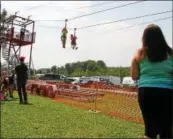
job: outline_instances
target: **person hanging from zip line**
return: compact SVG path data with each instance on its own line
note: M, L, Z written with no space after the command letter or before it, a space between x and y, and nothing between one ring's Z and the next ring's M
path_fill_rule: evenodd
M76 42L77 37L76 36L76 28L74 28L74 34L71 34L71 46L74 51L74 49L77 50L79 48L75 46L78 44Z
M66 18L65 23L65 27L62 29L61 34L61 39L63 48L67 47L66 46L67 34L68 33L67 26L67 22L68 20Z
M77 45L76 42L77 37L75 35L71 34L71 46L73 50L76 49L77 51L78 47L75 46Z
M61 39L63 48L65 48L66 44L67 36L68 31L65 26L62 30L61 35Z

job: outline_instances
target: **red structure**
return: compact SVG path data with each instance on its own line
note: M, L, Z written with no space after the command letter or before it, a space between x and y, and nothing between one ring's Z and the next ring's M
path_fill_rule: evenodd
M35 25L35 21L29 19L29 17L27 18L21 17L16 15L16 14L12 16L11 16L4 21L4 25L9 25L9 28L5 34L5 40L6 48L3 49L7 51L8 51L8 55L6 51L6 55L3 55L3 58L7 61L8 65L8 67L14 63L14 62L11 62L15 59L16 62L15 63L15 65L19 63L19 58L21 55L21 51L22 47L26 46L30 46L29 66L29 71L31 67L32 55L32 51L33 43L35 43L35 38L36 34L34 31Z

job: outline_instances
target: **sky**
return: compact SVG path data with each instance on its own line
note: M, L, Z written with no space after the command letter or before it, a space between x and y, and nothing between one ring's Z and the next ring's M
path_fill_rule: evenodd
M146 24L139 26L137 24L171 16L172 16L172 12L159 15L132 20L119 22L106 25L99 26L78 30L76 32L77 38L78 36L77 43L79 49L75 51L71 49L70 40L70 35L74 31L69 29L67 42L66 49L62 48L60 37L61 33L61 30L64 26L64 22L56 22L36 21L39 20L63 20L81 15L90 13L121 5L126 4L133 2L134 1L113 1L107 4L102 5L93 7L90 7L79 9L76 8L81 7L88 6L106 2L107 1L1 1L1 9L4 8L11 14L14 14L14 12L19 11L18 15L26 18L30 15L33 15L29 18L35 21L36 42L33 45L33 51L32 56L33 58L34 68L38 69L41 68L49 68L54 65L59 66L63 66L67 63L90 60L103 60L107 66L115 67L120 66L130 66L131 61L134 54L142 45L141 39L143 31L148 24ZM67 23L67 27L72 28L79 28L84 26L128 18L149 14L166 11L168 10L172 10L172 1L146 1L140 3L116 9L101 13L72 20ZM170 19L164 20L156 22L151 22L160 26L165 36L166 40L170 47L172 47L172 18ZM26 61L30 60L29 59L29 54L30 46L24 46L22 50L21 54L26 56ZM125 28L132 25L137 25L132 28ZM125 29L118 30L123 27Z

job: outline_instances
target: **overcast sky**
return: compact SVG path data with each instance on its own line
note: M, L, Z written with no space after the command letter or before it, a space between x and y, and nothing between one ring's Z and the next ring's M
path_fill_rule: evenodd
M72 50L70 44L70 34L73 33L73 30L69 30L67 43L67 48L63 50L60 39L61 29L64 25L64 22L45 22L36 21L36 25L35 29L36 33L36 42L33 46L33 56L34 66L36 69L41 68L45 68L50 67L54 65L61 66L65 65L65 63L71 62L84 61L89 59L96 60L103 60L109 66L129 66L134 53L137 49L141 47L141 39L143 31L147 24L141 26L137 26L130 28L118 31L119 28L124 28L132 25L150 21L155 20L161 18L168 17L172 15L172 13L166 13L166 14L149 17L127 21L121 22L89 28L81 30L77 30L77 35L78 39L77 42L79 49L76 51ZM66 10L69 9L74 9L80 7L92 5L102 3L107 1L39 1L38 1L1 1L2 7L6 9L10 14L14 14L14 12L19 11L18 15L26 17L32 15L31 19L36 20L56 20L70 18L81 15L113 7L124 4L131 3L132 1L116 1L106 4L99 6L74 10ZM146 1L138 4L132 5L125 7L81 18L74 20L68 22L68 27L73 28L78 28L84 26L105 22L144 15L147 14L160 12L168 10L172 10L172 1ZM152 22L160 26L169 45L172 47L172 19L168 19L162 21L156 22ZM26 56L26 62L29 57L29 48L31 48L27 46L22 48L22 55ZM54 28L46 28L41 26L56 27Z

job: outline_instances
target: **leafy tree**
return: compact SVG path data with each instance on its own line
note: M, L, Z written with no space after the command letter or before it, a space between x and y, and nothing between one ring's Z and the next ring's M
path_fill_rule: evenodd
M53 72L53 74L56 74L57 68L57 66L55 65L51 67L51 72Z
M8 24L4 24L4 21L12 15L8 15L8 13L6 9L3 9L1 13L0 14L0 33L1 35L4 34L7 29L8 29L9 25Z
M35 72L36 72L35 69L30 69L30 76L34 76Z
M106 69L107 67L104 61L100 60L98 60L97 63L98 67L101 68Z
M65 66L59 67L53 66L51 69L51 70L53 73L62 74L68 76L99 76L103 75L110 76L116 76L121 77L121 79L126 76L130 76L130 67L107 67L107 66L104 61L100 60L96 61L92 60L88 60L86 61L81 61L70 63L65 64Z
M70 63L68 63L65 65L65 69L67 70L68 75L72 74L73 70L72 71L72 67Z

